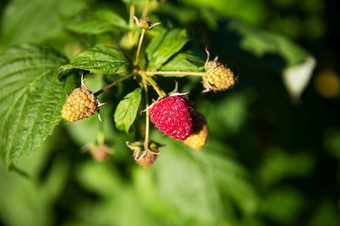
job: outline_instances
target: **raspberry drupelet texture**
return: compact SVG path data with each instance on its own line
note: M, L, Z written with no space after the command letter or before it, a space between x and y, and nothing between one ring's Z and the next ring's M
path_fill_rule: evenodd
M72 122L75 121L91 117L97 112L99 108L98 105L99 104L98 100L86 86L81 86L83 87L77 88L68 96L68 97L65 104L64 105L62 111L62 117L67 120Z
M226 90L233 86L235 83L234 73L228 68L226 67L222 64L215 61L209 61L206 66L207 70L207 72L205 78L206 81L204 83L205 88L209 90L218 91Z
M187 99L182 96L176 95L172 96L166 97L155 103L152 106L149 110L151 120L155 125L161 131L165 134L179 140L186 140L191 134L193 123L192 117L193 111L193 107Z
M203 147L206 143L208 135L208 127L207 122L203 114L200 113L196 111L193 117L193 128L191 134L184 142L187 145L192 148L197 150Z

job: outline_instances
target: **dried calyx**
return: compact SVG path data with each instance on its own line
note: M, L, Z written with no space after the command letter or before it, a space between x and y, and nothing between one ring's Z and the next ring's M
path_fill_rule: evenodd
M133 156L136 162L137 163L141 166L145 168L152 166L156 160L158 155L159 155L159 151L158 149L163 146L153 141L148 142L148 147L149 148L145 149L145 145L142 141L137 141L132 143L126 142L126 144L133 152Z

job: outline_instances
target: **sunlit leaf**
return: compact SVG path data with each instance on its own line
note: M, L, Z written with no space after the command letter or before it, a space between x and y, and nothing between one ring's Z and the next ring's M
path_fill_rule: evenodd
M190 51L185 51L187 52L182 52L177 54L172 58L168 59L170 60L160 68L160 71L186 71L196 72L201 71L204 65L204 61L199 57L195 55ZM179 77L181 76L185 76L184 74L174 75L164 75L164 74L161 76L175 76Z
M112 47L98 46L99 47L94 47L83 51L77 54L71 61L71 63L63 66L59 69L62 71L69 69L80 69L89 71L92 73L113 74L130 72L132 68L132 64L130 60L125 56L123 52L118 49Z
M13 1L8 1L8 4L4 12L3 18L1 18L2 32L1 39L3 45L8 46L25 42L40 42L57 35L62 29L59 22L59 16L71 16L78 12L85 7L85 1L81 0L71 0L73 1L66 0L50 1L32 0L28 1L24 0L15 0Z
M106 9L102 9L90 14L86 14L78 15L72 18L66 19L63 20L63 24L67 29L77 33L94 34L100 34L106 32L112 31L117 29L122 30L128 30L128 25L126 21L113 11Z
M57 81L57 68L61 65L67 63L67 59L49 47L37 45L21 45L21 46L10 48L4 54L0 56L0 120L0 144L1 156L6 166L8 167L22 157L27 156L33 151L39 148L41 144L48 136L52 134L54 127L61 121L61 109L64 103L66 96L65 85Z
M188 34L187 34L186 30L176 29L172 29L172 30L165 32L161 35L154 37L147 47L146 49L147 57L149 63L148 67L151 69L157 69L161 67L163 63L164 63L172 56L180 50L189 40Z
M128 131L130 127L133 123L136 117L138 109L141 99L141 93L142 89L141 88L137 88L132 92L126 95L122 101L120 101L118 105L114 114L114 117L117 129L125 131L128 133Z
M293 101L298 102L300 101L300 97L304 89L305 89L309 82L311 78L314 69L316 65L316 60L312 57L310 56L303 62L293 67L288 68L284 71L282 76L283 78L284 83L291 96Z

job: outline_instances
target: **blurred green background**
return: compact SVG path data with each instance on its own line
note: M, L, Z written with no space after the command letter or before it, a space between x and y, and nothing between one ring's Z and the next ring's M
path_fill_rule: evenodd
M199 94L202 88L197 78L186 78L178 79L181 91L191 91L190 100L207 118L209 126L209 138L205 147L199 151L194 151L179 142L163 136L154 128L151 138L164 145L157 161L151 168L145 169L136 165L124 141L138 139L136 126L129 135L114 129L112 116L118 101L133 87L134 81L116 87L102 97L107 104L101 113L105 121L101 124L94 118L71 124L62 122L43 146L29 157L18 162L17 166L27 174L28 178L15 172L9 172L0 164L0 225L216 225L220 226L239 225L300 225L323 226L340 225L339 202L340 110L339 50L335 47L339 39L339 14L336 1L308 0L214 0L183 0L179 1L168 1L151 8L151 18L156 18L168 27L183 27L188 29L196 45L201 49L208 46L212 56L218 55L220 61L227 64L238 76L238 82L232 90L217 93ZM85 37L63 29L62 19L103 7L111 8L124 18L128 18L128 9L121 1L71 0L2 0L0 4L0 53L13 45L28 42L45 43L71 57L74 46L80 45ZM115 151L104 163L96 162L88 152L81 151L83 146L96 140L98 129L103 129L107 140ZM98 76L87 81L93 90L102 87L102 77ZM107 38L94 35L86 38L98 43ZM170 78L159 78L161 84Z

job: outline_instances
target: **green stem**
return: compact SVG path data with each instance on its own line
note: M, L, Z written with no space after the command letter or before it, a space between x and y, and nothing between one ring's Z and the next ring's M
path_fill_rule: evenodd
M99 145L104 145L105 141L105 138L104 133L101 129L98 133L98 138L97 136L98 144Z
M129 30L130 28L129 35L129 39L130 43L133 43L135 39L134 38L134 32L132 32L132 31L134 24L135 8L135 7L132 3L130 6L130 10L129 25Z
M153 76L154 75L180 75L180 74L196 76L201 76L201 77L205 76L206 73L204 72L194 72L178 71L157 71L153 72L151 71L145 71L144 73L147 75Z
M146 30L144 29L142 29L142 32L140 37L137 51L136 56L135 62L134 65L138 65L139 57L142 44Z
M94 96L97 96L109 89L121 82L131 77L136 73L134 72L130 74L108 85L95 93L94 92Z
M148 14L150 8L151 2L151 0L148 0L146 7L144 9L142 16L142 18L146 18Z
M145 136L144 149L147 150L149 149L149 136L150 124L150 120L149 111L147 109L146 113L146 121ZM149 107L148 92L147 84L146 81L143 81L143 84L145 92L146 109Z
M156 82L150 77L143 72L145 71L139 71L139 73L142 77L144 79L150 83L150 84L157 93L158 94L160 98L165 97L166 95L158 86Z

